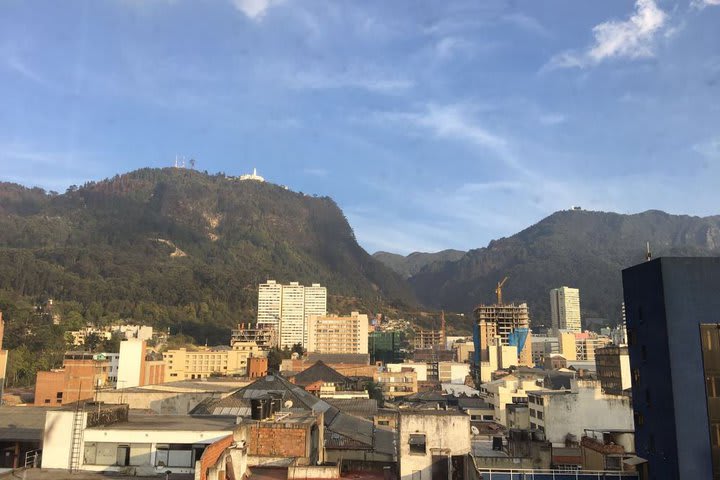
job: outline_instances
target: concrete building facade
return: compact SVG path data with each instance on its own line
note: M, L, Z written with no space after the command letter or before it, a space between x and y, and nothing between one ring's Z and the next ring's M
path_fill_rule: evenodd
M481 386L481 395L489 405L493 407L495 414L494 421L507 427L506 405L516 403L527 403L528 399L528 393L542 388L538 383L537 378L524 378L514 375L508 375L499 379L486 383Z
M407 411L400 410L398 424L398 454L400 480L432 480L458 478L465 478L467 465L471 449L470 432L470 418L467 414L457 411L445 410L433 411L429 410Z
M551 325L554 331L565 330L580 333L582 330L581 324L580 301L579 289L564 286L563 287L552 289L550 293L551 319Z
M682 478L720 478L720 391L717 379L720 375L720 338L718 334L720 305L720 258L680 258L666 257L651 260L622 271L623 286L635 416L635 443L637 455L648 460L648 477L660 480Z
M397 397L407 396L418 392L418 384L417 373L408 368L398 372L375 372L373 379L380 387L384 396L391 400Z
M603 391L607 393L620 394L624 391L631 388L630 361L628 351L626 346L620 346L612 345L606 347L600 348L595 351L596 372Z
M528 400L530 428L544 431L546 440L558 447L578 443L586 429L600 430L607 429L633 431L633 415L630 397L623 395L613 395L602 393L599 381L572 379L570 390L534 390L527 393Z
M351 353L368 354L368 331L369 321L367 315L356 312L352 312L350 316L338 316L330 315L322 316L310 315L309 320L307 348L308 352L325 353Z
M211 348L203 347L193 351L182 348L163 352L163 359L167 365L166 379L169 381L191 379L207 378L213 375L230 376L234 375L243 376L248 375L248 366L250 357L267 357L267 352L262 350L253 342L235 342L232 348Z
M258 291L258 301L257 322L259 327L271 327L276 329L278 333L277 341L281 348L286 347L290 348L297 343L306 348L308 338L308 324L311 316L327 316L327 288L316 283L306 287L296 282L291 282L287 285L279 284L273 280L269 280L264 284L260 284Z

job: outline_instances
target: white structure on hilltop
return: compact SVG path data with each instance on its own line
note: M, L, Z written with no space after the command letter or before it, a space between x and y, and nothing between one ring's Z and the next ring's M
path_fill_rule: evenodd
M287 346L289 348L298 343L306 348L308 341L309 320L311 316L327 316L327 289L319 284L304 286L295 281L285 285L279 284L273 280L269 280L264 284L260 284L258 292L258 314L257 319L258 327L265 327L269 326L276 329L279 333L279 344L281 348Z
M580 309L579 290L575 288L571 288L565 286L550 290L551 316L551 325L554 330L564 330L578 333L582 331Z
M251 174L244 174L239 177L239 180L243 181L248 180L252 180L260 182L264 182L265 181L264 177L261 176L257 174L257 169L253 167L253 173Z
M367 315L356 312L352 312L350 316L342 316L332 315L324 316L310 315L309 320L307 347L308 352L325 353L343 353L368 354L368 338L369 321ZM311 301L317 301L321 296L312 296ZM315 304L312 308L321 307Z

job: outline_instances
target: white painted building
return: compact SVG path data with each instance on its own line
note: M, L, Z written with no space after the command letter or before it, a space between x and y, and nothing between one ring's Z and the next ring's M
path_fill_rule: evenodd
M460 411L445 410L401 410L399 414L398 443L399 456L398 460L401 480L435 480L455 478L464 478L466 465L463 463L468 460L471 447L470 416Z
M427 381L428 371L428 367L427 363L415 362L406 362L404 363L394 363L386 364L386 372L398 373L402 372L404 368L409 368L417 374L417 381Z
M292 282L286 285L279 284L273 280L269 280L264 284L259 284L258 303L258 327L271 326L279 332L278 339L281 348L286 346L289 348L298 343L306 347L308 339L308 327L310 316L327 316L327 289L319 284L308 286L301 285L297 282Z
M279 331L282 300L282 285L273 280L269 280L265 283L259 285L258 294L257 323L259 327L268 326L273 327Z
M135 387L141 385L142 364L145 353L145 341L138 339L129 339L120 342L120 350L118 364L116 388L124 388Z
M92 410L79 413L77 418L74 409L47 411L43 441L42 468L69 469L73 467L82 470L104 472L131 472L137 475L155 475L166 472L190 474L194 473L195 462L199 459L207 445L233 434L236 422L235 418L221 417L198 417L167 415L132 415L128 420L111 422L108 426L94 420ZM81 435L72 435L78 424L82 430ZM79 442L79 446L73 455L73 441Z
M280 348L286 347L290 348L296 344L305 345L305 336L306 332L305 319L305 287L296 282L292 282L288 285L283 285L282 290L281 318L280 325Z
M119 353L104 353L105 357L108 362L108 383L115 384L117 383L118 370L119 366Z
M470 375L470 364L465 363L442 361L438 363L438 373L439 381L443 383L464 384L467 376Z
M527 402L528 396L528 392L541 389L540 380L533 378L521 378L513 374L501 378L481 385L481 396L487 403L493 407L495 414L494 420L503 425L507 426L506 405L513 403L522 403Z
M537 390L528 392L528 398L530 427L544 431L546 439L558 447L565 446L567 439L579 442L585 429L600 430L632 430L634 426L632 401L629 396L603 394L599 381L572 379L570 390Z
M579 289L564 286L550 290L551 316L551 325L554 330L565 330L579 333L582 331L581 322L580 306Z

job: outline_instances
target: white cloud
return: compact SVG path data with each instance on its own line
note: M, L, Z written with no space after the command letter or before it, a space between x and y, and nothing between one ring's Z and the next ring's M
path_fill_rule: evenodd
M539 118L541 124L550 126L559 124L563 123L568 119L565 115L558 113L550 113L546 114L542 114Z
M549 36L551 32L535 18L519 12L503 16L504 20L532 33L543 36Z
M698 152L705 157L709 159L716 160L720 160L720 137L701 143L697 144L692 147L694 151Z
M694 8L702 9L708 6L720 6L720 0L693 0L691 4Z
M306 175L314 176L319 177L326 177L329 173L327 169L321 168L304 168L303 171Z
M231 0L234 6L252 20L261 20L264 16L269 8L280 3L283 0Z
M474 117L472 109L464 106L428 104L422 110L414 112L386 112L375 115L376 119L387 122L402 124L424 129L429 131L439 138L458 140L472 144L491 152L507 166L515 171L528 176L535 175L522 165L513 153L509 140L489 130Z
M583 67L594 65L611 58L624 58L633 59L654 56L653 48L656 35L667 25L668 15L658 7L654 0L637 0L635 6L635 13L626 21L607 21L595 26L593 32L595 39L594 44L582 51L566 51L553 56L543 69Z
M370 69L359 69L351 68L345 71L340 72L302 71L287 77L291 87L299 89L335 89L346 88L361 89L376 92L390 93L407 90L415 84L407 79L384 74Z

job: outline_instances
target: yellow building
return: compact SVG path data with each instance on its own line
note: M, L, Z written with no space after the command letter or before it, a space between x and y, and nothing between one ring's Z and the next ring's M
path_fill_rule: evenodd
M247 375L249 357L265 357L268 353L261 350L255 342L235 342L231 348L213 348L201 347L196 350L188 350L184 348L169 350L163 353L163 358L167 365L166 380L170 381L190 379L208 378L212 375L236 375L243 376Z
M352 312L350 316L338 316L334 315L322 316L311 316L309 321L307 351L326 354L339 353L368 354L368 327L369 323L367 315L356 312Z
M405 368L400 372L375 372L373 381L379 385L383 393L384 397L391 400L397 397L406 396L418 392L417 373L409 369Z

